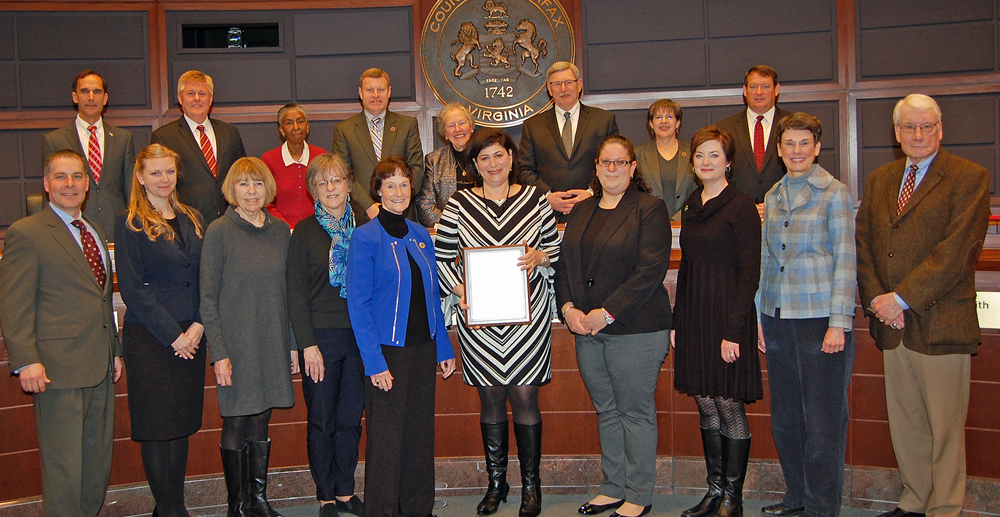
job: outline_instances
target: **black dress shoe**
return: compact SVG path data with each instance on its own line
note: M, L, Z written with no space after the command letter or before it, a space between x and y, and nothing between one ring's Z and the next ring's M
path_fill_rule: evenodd
M355 495L352 495L348 501L342 501L336 498L336 509L340 512L346 512L357 516L362 517L364 504L362 500Z
M332 504L328 503L328 504L321 505L319 512L319 517L339 517L338 509L336 504Z
M897 506L894 510L880 514L876 517L926 517L925 513L920 513L905 511L898 507Z
M623 516L616 512L618 511L613 512L609 517L643 517L651 511L652 506L651 504L643 507L641 513L636 516Z
M762 508L761 512L764 516L773 517L789 517L799 515L804 513L805 508L801 506L797 507L787 507L780 503L777 504L766 506Z
M621 499L607 504L592 504L589 502L582 505L578 510L579 514L590 515L594 515L599 514L611 509L616 509L624 504L625 500Z

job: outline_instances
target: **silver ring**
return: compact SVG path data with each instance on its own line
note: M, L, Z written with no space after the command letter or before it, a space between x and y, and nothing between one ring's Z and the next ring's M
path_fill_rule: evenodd
M891 327L895 329L896 328L898 328L898 324L897 323L893 323L892 322Z

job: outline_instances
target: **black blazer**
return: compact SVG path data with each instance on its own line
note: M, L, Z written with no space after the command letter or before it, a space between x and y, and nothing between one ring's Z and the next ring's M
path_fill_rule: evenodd
M598 209L599 197L589 198L579 203L570 214L563 237L560 259L555 265L556 276L555 287L559 307L570 301L585 313L602 306L617 320L601 331L610 334L639 334L669 329L672 325L669 295L663 284L669 265L671 246L671 231L666 205L659 199L630 187L625 194L598 235L587 235L586 230L593 215ZM595 241L590 264L582 264L581 243L586 238Z
M619 133L614 114L605 110L582 105L571 158L565 152L554 107L530 118L524 122L522 135L519 146L518 177L520 183L537 186L542 193L550 191L566 191L570 189L587 189L596 168L595 162L598 146L605 137Z
M224 213L229 206L222 194L221 187L230 168L236 160L247 156L238 129L227 123L214 119L210 119L216 138L217 178L213 176L201 150L200 144L196 141L190 128L183 116L178 119L162 126L153 132L150 143L159 143L178 153L181 159L179 166L177 185L178 198L181 202L194 208L203 216L206 226Z
M181 238L170 241L162 237L152 243L143 231L133 231L127 227L127 214L120 215L117 220L116 233L119 239L116 245L115 261L119 290L127 309L125 321L141 324L167 348L187 329L181 327L178 322L191 321L200 321L199 304L199 278L202 238L197 235L194 224L185 214L178 212L176 216L179 222Z
M758 204L763 203L765 195L775 183L781 179L787 171L783 161L777 154L778 139L775 134L778 120L792 113L776 107L765 153L763 168L758 172L754 155L752 141L752 136L749 132L746 109L739 112L716 123L717 127L729 133L734 137L736 150L732 166L732 175L729 181L750 197Z

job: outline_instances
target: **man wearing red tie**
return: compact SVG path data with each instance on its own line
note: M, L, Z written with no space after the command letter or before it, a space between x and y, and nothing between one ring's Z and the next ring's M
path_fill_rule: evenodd
M176 96L184 114L176 121L165 124L153 132L150 143L159 143L178 153L181 158L176 190L180 201L198 210L207 224L214 220L226 211L227 204L222 195L221 188L229 169L236 160L247 155L237 127L209 117L214 97L214 82L211 77L197 70L190 70L180 76Z
M876 169L869 177L856 218L857 266L860 299L869 317L870 332L883 356L888 425L903 488L896 508L878 517L958 517L962 512L966 487L965 425L969 401L971 359L981 341L976 302L975 269L984 241L990 217L989 173L984 167L940 149L943 127L940 108L931 97L913 93L898 102L893 113L895 135L905 157Z
M69 149L54 152L45 162L43 183L50 205L40 212L17 221L7 231L3 260L0 264L0 320L12 370L18 376L22 389L34 397L34 411L41 467L44 516L95 517L103 507L111 468L114 427L114 385L122 371L121 348L112 307L111 263L102 231L80 210L91 184L83 157Z
M72 150L85 158L90 188L83 206L83 214L100 227L113 243L116 216L124 210L130 197L135 155L131 132L104 122L102 115L109 99L106 83L102 77L92 70L83 70L72 80L72 99L78 110L78 117L70 124L45 134L43 138L43 162L56 151L65 149Z
M736 154L732 164L732 174L730 182L756 201L759 215L763 218L763 203L765 195L775 183L783 177L786 172L785 164L777 154L777 139L774 134L777 121L791 113L775 106L780 90L777 73L774 69L766 65L758 65L746 71L743 90L747 109L719 121L716 125L733 136L736 142Z

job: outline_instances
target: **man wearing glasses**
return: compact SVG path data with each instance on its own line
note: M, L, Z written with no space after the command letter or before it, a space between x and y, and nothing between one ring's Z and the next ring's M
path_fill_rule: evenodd
M541 112L525 121L519 147L518 176L521 183L534 185L544 192L548 192L547 199L551 207L560 214L559 219L562 223L575 204L591 196L588 185L594 173L598 146L605 136L619 133L614 114L602 109L586 106L579 102L583 87L581 73L575 65L569 62L561 61L553 64L546 73L548 91L555 104L554 109Z
M876 169L868 180L856 220L858 279L861 301L869 317L871 334L883 353L885 389L890 433L903 487L897 508L878 517L958 516L962 511L966 486L965 424L969 399L971 354L976 353L981 339L976 306L975 269L990 217L989 177L984 167L939 149L943 133L941 110L931 97L913 93L898 102L893 113L895 134L906 157Z
M755 201L759 213L763 220L763 203L765 195L775 183L784 176L786 169L783 161L777 154L777 139L774 135L777 121L791 113L776 107L776 101L780 91L777 72L768 65L758 65L746 71L743 90L747 109L717 122L717 126L733 136L736 142L736 153L732 165L732 175L730 181Z

